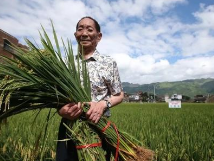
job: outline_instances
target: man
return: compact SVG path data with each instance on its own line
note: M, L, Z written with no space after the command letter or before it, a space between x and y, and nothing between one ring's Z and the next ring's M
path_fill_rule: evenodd
M87 63L87 67L89 74L91 85L91 92L92 100L93 101L89 102L90 108L86 114L87 118L94 123L98 122L102 115L109 117L110 115L110 108L122 102L124 95L122 88L117 66L116 62L111 58L107 56L100 55L96 48L97 45L102 38L102 34L100 30L100 26L96 20L90 17L83 17L77 24L76 28L76 32L74 34L79 45L83 48L84 52L80 50L80 52L83 56ZM67 142L58 142L57 149L57 154L56 161L78 161L75 147L71 140ZM82 113L81 103L71 103L64 106L58 111L59 115L63 117L62 122L65 122L66 119L73 120L79 117ZM66 131L65 127L61 123L59 131L59 140L62 140L66 138Z

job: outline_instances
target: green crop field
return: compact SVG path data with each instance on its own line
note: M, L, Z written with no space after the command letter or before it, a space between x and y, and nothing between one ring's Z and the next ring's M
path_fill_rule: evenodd
M182 104L182 109L169 109L167 104L163 103L150 104L124 103L112 109L112 115L110 119L116 124L118 128L129 133L138 139L147 147L155 151L156 155L155 160L160 161L214 161L214 104ZM54 160L58 128L60 120L60 117L56 114L50 119L46 137L44 137L44 131L48 110L40 112L35 122L34 120L36 116L37 112L27 112L8 118L6 125L1 125L0 130L0 161L24 161L41 160L43 161ZM44 144L42 144L43 140L45 140ZM52 113L53 116L54 111Z

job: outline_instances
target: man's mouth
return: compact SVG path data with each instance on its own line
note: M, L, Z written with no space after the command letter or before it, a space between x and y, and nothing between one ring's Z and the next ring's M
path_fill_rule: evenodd
M90 43L90 40L80 40L80 42L83 46L85 43L85 45Z
M79 40L82 42L87 42L91 40L89 40Z

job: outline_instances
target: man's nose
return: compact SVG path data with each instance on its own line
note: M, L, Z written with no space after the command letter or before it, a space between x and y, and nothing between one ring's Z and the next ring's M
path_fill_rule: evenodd
M82 35L85 36L86 35L87 36L88 35L88 31L87 30L83 30Z

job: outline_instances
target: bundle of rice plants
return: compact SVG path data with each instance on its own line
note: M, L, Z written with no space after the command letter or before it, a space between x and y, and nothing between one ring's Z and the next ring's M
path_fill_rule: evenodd
M55 41L56 50L55 51L54 46L50 40L44 28L41 37L42 48L40 48L28 40L26 40L29 47L28 52L16 47L13 47L15 52L13 53L15 60L7 57L2 57L4 63L0 65L0 75L5 78L0 83L0 120L19 113L35 109L54 108L59 109L64 105L71 102L87 102L91 100L89 77L84 62L77 67L76 68L71 44L68 40L66 47L63 41L64 51L68 60L66 65L64 62L55 31L53 26L53 33ZM79 120L69 121L68 136L68 141L70 139L75 140L76 144L89 144L99 137L85 122L80 122ZM95 146L92 151L89 147L84 151L80 149L78 153L79 158L86 160L99 160L96 158L105 158L105 155L101 146ZM81 75L83 76L83 84L80 80ZM83 72L79 71L81 66ZM88 132L86 137L85 131ZM85 137L85 140L81 139Z

